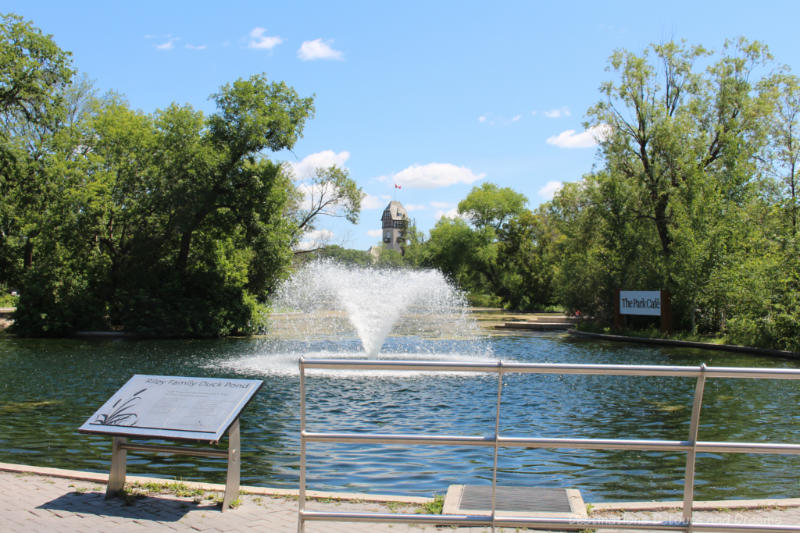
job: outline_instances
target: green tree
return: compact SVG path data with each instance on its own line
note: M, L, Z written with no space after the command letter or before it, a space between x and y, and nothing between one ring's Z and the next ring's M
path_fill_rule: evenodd
M643 229L653 235L658 245L657 255L638 259L639 270L654 268L661 279L638 275L637 279L647 279L673 292L673 308L679 324L689 325L697 306L720 307L728 303L708 292L714 265L720 263L721 257L737 246L736 235L726 231L760 189L757 161L766 145L767 126L772 109L768 78L755 82L757 72L769 67L770 57L765 45L741 39L725 46L720 57L704 71L698 72L694 62L711 54L704 49L673 42L651 46L642 56L621 50L612 55L609 69L617 74L617 80L605 83L600 90L606 98L589 111L590 124L607 133L600 145L608 178L622 181L629 199L625 208L627 219L647 221ZM619 282L627 286L637 280L625 275ZM644 260L652 262L654 267L644 267Z
M288 214L295 189L283 166L262 156L262 151L292 148L313 110L311 98L301 98L283 83L269 83L263 75L225 85L214 98L219 110L207 118L189 106L174 105L150 115L132 111L121 99L112 95L101 102L81 127L83 135L69 163L76 180L63 197L72 199L75 225L65 225L62 232L52 232L46 250L58 252L43 260L27 281L20 300L17 330L25 334L61 334L74 330L86 321L73 319L79 315L108 321L111 325L149 335L210 336L253 331L259 327L261 304L290 263L292 240L298 229ZM62 284L72 271L79 284L72 299L60 296ZM57 324L42 313L54 305L61 310ZM93 302L94 313L79 313L81 302ZM64 259L73 256L81 259L74 263Z
M479 244L473 230L463 219L442 217L430 231L430 236L425 244L421 262L422 266L437 268L462 287L468 290L477 290L475 283L476 272L474 272L473 263L476 249Z
M501 188L491 183L486 183L474 188L458 206L460 218L452 219L443 217L430 232L430 238L424 242L414 231L407 253L409 262L418 265L438 268L470 293L470 297L474 303L495 305L503 303L517 307L522 301L529 302L525 295L514 291L525 290L518 274L509 270L523 263L522 259L504 264L497 259L502 248L506 253L506 260L512 253L510 244L504 248L499 239L512 234L517 235L516 229L503 230L506 224L527 212L524 206L527 201L525 197L509 188Z
M35 240L40 231L41 214L52 198L55 186L47 180L54 175L46 169L56 158L56 134L62 129L65 116L64 95L69 86L73 74L68 53L60 49L49 35L45 35L30 23L18 16L11 14L1 16L0 29L0 282L15 287L21 286L24 269L30 268Z
M770 135L771 139L770 148L766 158L767 170L778 183L782 206L787 215L789 236L795 243L798 236L798 211L800 211L800 80L794 75L781 75L775 85L777 107L775 117L771 124Z
M474 187L465 199L458 203L458 213L467 219L477 228L481 229L490 227L498 231L506 220L523 213L527 199L524 195L518 193L507 187L500 188L495 184L487 182L478 187Z
M358 222L363 191L349 175L348 170L334 166L327 168L316 168L310 182L299 184L292 217L295 221L297 230L294 242L298 242L302 235L314 229L320 216L341 217L354 224Z
M554 250L558 236L554 227L546 220L546 213L542 211L536 213L526 210L519 215L509 220L502 227L498 233L498 255L497 262L500 267L500 273L503 301L509 308L521 310L538 310L555 303L554 296L555 261Z

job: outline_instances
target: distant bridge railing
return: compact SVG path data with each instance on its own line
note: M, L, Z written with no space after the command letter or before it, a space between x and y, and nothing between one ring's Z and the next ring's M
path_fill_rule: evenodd
M373 522L380 523L409 523L466 526L517 527L568 529L606 528L719 532L800 532L800 525L768 525L709 523L695 522L692 518L694 495L695 461L697 452L800 455L800 444L728 442L710 442L697 440L704 388L707 378L730 378L800 380L800 369L668 366L650 365L568 364L481 362L387 361L339 359L300 359L300 470L298 516L298 532L303 533L305 521ZM684 481L684 492L681 521L641 521L570 518L561 519L531 516L496 516L496 489L499 447L521 447L525 448L664 451L683 452L687 454ZM306 447L308 442L335 443L481 446L494 447L491 505L491 515L450 515L335 512L306 511ZM687 440L640 440L573 438L533 438L505 437L498 434L504 375L511 373L676 377L697 378ZM498 379L494 436L312 432L306 431L306 369L497 373Z

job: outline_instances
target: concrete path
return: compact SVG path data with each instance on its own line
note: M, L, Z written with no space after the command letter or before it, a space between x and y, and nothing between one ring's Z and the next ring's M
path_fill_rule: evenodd
M292 491L246 488L263 494L242 494L239 507L222 513L216 501L222 494L209 490L193 489L204 485L187 483L192 494L156 493L148 492L144 486L148 481L164 483L164 480L128 477L140 485L129 497L106 500L104 496L106 475L0 464L0 531L4 533L121 532L248 532L293 533L297 531L297 500ZM800 499L755 502L747 509L720 509L734 502L716 502L707 504L710 510L695 511L695 521L763 525L800 524ZM476 533L491 531L487 527L464 528L438 528L434 526L396 524L307 522L306 532L358 533L451 531ZM415 512L421 499L387 497L384 502L334 501L335 494L309 503L307 509L324 511ZM592 508L591 518L635 520L679 520L681 512L674 510L659 510L652 504L598 504Z

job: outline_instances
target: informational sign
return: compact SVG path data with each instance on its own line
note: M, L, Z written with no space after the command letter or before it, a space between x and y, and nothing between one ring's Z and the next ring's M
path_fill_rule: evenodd
M79 432L140 437L154 437L198 440L217 442L264 382L260 380L228 379L145 375L135 375L79 428Z
M621 291L619 293L619 313L622 315L632 315L661 316L662 310L661 291Z

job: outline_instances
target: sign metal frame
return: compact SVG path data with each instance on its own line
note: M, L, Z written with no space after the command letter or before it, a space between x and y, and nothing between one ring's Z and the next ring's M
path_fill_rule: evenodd
M226 484L222 507L224 512L238 496L240 481L240 413L262 386L264 381L258 380L140 375L133 376L99 409L78 429L80 433L108 435L112 437L112 457L106 499L119 494L125 485L127 452L167 453L197 456L225 458L227 462ZM216 444L228 433L228 449L206 448L189 448L177 446L157 445L129 442L127 438L155 438Z

